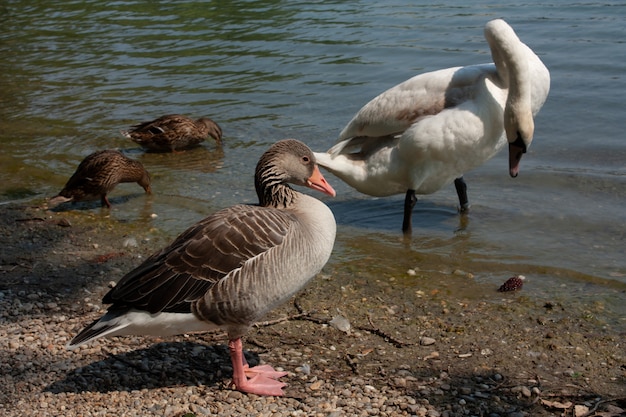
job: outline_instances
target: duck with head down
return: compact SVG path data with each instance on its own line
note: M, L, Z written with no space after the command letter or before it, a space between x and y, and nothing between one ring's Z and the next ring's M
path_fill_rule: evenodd
M112 208L107 196L119 183L136 182L144 189L147 194L151 193L150 176L144 167L140 162L127 157L117 150L101 150L91 154L83 160L57 196L51 198L48 203L51 207L65 202L86 200L100 198L102 206Z
M122 135L132 140L148 150L154 152L174 152L192 147L201 143L209 136L213 137L217 144L221 144L222 134L222 129L217 123L208 117L204 117L194 120L188 117L177 114L171 114L162 116L156 119L134 125L128 131L121 131Z

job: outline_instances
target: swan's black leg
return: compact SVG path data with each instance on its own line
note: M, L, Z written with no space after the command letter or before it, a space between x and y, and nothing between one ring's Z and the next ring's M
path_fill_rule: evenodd
M412 211L417 201L414 190L407 190L405 198L404 207L404 215L402 228L403 232L407 234L411 233L412 229Z
M467 195L467 186L463 178L464 177L460 177L456 179L455 178L454 183L459 200L460 206L460 212L462 213L468 211L470 206Z

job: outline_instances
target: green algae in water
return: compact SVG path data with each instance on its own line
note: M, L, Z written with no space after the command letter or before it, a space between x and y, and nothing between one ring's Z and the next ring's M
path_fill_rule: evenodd
M28 188L22 187L15 187L4 190L1 195L5 198L9 200L15 200L32 197L38 194L34 191Z

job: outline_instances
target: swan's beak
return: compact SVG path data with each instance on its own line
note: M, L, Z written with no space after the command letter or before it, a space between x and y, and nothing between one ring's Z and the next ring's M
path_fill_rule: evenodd
M509 172L511 177L514 178L518 176L519 172L519 166L522 156L527 150L527 146L525 142L518 133L517 139L513 142L509 142Z
M308 179L307 182L308 187L322 192L335 198L336 193L332 186L327 182L322 174L319 169L317 165L315 165L313 173Z

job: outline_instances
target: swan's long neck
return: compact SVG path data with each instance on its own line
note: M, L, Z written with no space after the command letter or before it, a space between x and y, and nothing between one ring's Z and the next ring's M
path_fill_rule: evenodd
M520 144L525 148L529 146L534 132L534 125L531 102L531 96L532 84L529 59L529 48L521 42L511 27L501 20L495 20L488 23L485 28L485 37L489 44L498 75L504 85L509 90L504 111L504 125L508 141L511 143L522 140Z

